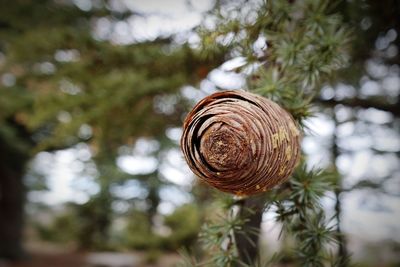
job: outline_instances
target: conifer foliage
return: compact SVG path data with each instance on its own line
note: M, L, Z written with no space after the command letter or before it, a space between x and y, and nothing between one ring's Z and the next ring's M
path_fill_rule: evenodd
M243 63L234 70L247 76L247 89L275 101L291 113L300 127L304 129L304 121L312 115L312 102L323 84L329 82L329 78L339 69L348 64L347 47L351 31L343 24L341 16L333 12L335 6L333 2L316 0L302 1L275 1L251 2L221 5L214 15L215 25L202 27L199 31L204 56L211 57L219 52L222 47L227 47L229 58L241 58ZM258 253L258 235L263 211L274 211L276 221L282 223L281 238L291 238L293 242L291 258L294 264L301 266L324 266L329 263L333 266L343 266L347 264L347 260L337 256L333 245L339 240L334 222L325 216L320 201L326 192L334 190L333 176L322 170L314 169L303 161L299 165L287 183L256 198L228 200L222 208L225 212L222 217L205 225L201 236L206 246L210 260L205 262L197 262L190 257L186 257L186 266L199 266L203 264L213 266L270 266L274 260L281 259L282 255L278 254L270 259L262 259L263 252Z

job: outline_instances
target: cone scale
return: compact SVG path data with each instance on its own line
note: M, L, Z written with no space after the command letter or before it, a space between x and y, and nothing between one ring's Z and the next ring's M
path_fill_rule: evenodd
M293 171L300 157L300 133L291 115L277 104L261 96L244 91L223 91L211 95L201 100L186 117L183 127L183 134L181 140L181 149L190 168L201 180L221 191L243 196L264 192L285 181Z

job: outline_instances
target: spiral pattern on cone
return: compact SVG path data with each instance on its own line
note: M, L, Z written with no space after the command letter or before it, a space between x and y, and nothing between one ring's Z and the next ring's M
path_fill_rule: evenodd
M292 172L300 157L300 134L291 115L277 104L267 99L252 93L241 91L223 91L211 95L201 100L186 117L183 128L183 134L181 140L181 149L190 168L201 180L222 191L240 195L251 195L265 191L286 180Z

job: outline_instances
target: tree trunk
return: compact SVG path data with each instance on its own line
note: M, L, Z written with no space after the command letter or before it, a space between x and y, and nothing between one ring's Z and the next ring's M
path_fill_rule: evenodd
M20 259L24 256L21 242L22 238L25 191L22 179L26 160L22 157L10 149L0 138L0 258L4 258L13 260Z
M264 205L265 198L259 197L250 197L239 201L240 209L238 216L244 220L245 220L243 227L241 230L234 233L236 245L240 260L245 264L253 266L256 262L258 258L258 254L259 246L258 248L260 230Z
M348 267L347 257L348 259L347 245L347 241L342 231L341 226L342 204L340 199L342 191L342 177L340 176L337 182L337 186L335 190L335 216L337 223L336 230L338 235L337 240L338 238L338 247L339 267ZM333 136L332 145L332 163L336 173L340 175L337 169L336 161L340 154L339 149L337 144L338 140L337 136L338 122L336 116L335 110L332 109L333 116L332 116L335 124L335 128Z
M343 233L341 227L341 216L342 212L341 205L340 197L341 191L339 190L335 190L336 201L335 206L335 216L337 221L337 225L336 230L338 234L337 241L338 239L338 246L339 266L342 267L346 267L348 266L347 257L348 259L347 245L346 238Z

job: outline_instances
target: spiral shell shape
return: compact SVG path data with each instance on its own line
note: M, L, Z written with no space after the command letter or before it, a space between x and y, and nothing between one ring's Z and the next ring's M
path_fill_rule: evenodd
M286 180L290 175L298 162L300 154L300 134L291 115L277 104L258 95L249 92L236 90L215 93L201 100L186 117L183 127L183 134L181 140L181 149L190 168L199 178L208 184L222 191L239 195L251 195L263 192Z

